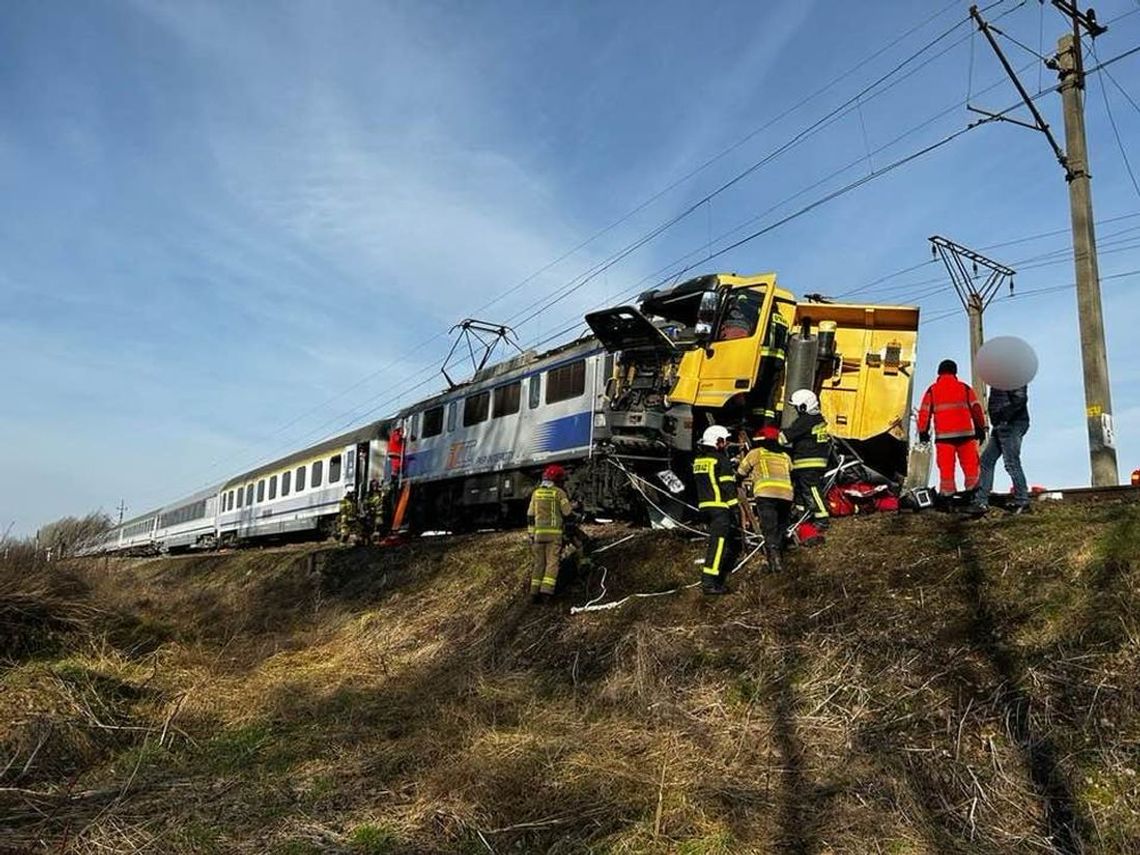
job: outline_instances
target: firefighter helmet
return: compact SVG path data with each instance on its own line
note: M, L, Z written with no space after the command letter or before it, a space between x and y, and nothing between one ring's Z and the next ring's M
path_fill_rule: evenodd
M556 464L552 464L544 468L542 478L545 480L556 483L565 481L567 474L565 470L562 466Z
M715 448L720 440L727 441L731 435L726 427L719 425L712 425L704 430L699 444L709 447Z
M800 389L792 393L789 401L798 412L814 414L819 412L820 406L817 396L809 389Z

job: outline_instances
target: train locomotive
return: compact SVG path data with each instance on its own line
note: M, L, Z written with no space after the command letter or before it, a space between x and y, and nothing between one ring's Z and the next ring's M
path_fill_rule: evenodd
M557 461L570 472L568 491L588 514L644 516L646 493L636 483L654 483L662 496L674 494L673 511L683 512L694 439L709 424L724 424L742 437L792 418L783 403L793 389L813 388L838 442L889 480L905 474L919 310L914 307L832 303L817 297L801 301L777 285L775 275L710 274L641 295L636 302L586 315L589 334L543 353L528 351L475 372L471 378L393 415L237 475L209 489L116 526L85 552L158 552L245 544L290 535L329 535L344 497L360 502L369 490L381 490L386 499L385 520L411 531L519 524L541 467Z

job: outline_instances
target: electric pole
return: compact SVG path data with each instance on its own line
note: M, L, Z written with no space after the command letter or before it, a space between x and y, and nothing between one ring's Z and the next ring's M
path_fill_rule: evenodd
M977 353L984 342L983 313L1002 285L1007 281L1012 294L1014 270L944 237L936 235L929 238L933 255L941 257L969 319L971 367L971 384L984 409L987 400L985 384L980 377L976 369ZM986 270L985 279L981 280L979 268ZM967 260L972 265L972 275L966 264Z
M1080 337L1085 395L1085 414L1089 446L1092 486L1116 486L1119 482L1114 433L1091 195L1091 186L1084 121L1084 68L1081 35L1083 30L1093 38L1105 32L1106 28L1097 23L1093 9L1082 13L1071 0L1050 0L1072 23L1072 32L1059 39L1057 58L1045 61L1048 67L1058 71L1064 116L1066 150L1062 150L994 38L993 33L1004 34L981 18L976 6L970 8L970 14L994 51L1034 119L1033 124L978 110L994 119L1003 119L1044 133L1064 171L1069 190Z
M123 520L124 514L126 509L125 500L121 499L120 504L117 508L119 512L119 524L121 525Z
M1086 416L1093 486L1113 486L1119 483L1113 429L1111 399L1094 225L1084 117L1084 75L1080 39L1066 33L1058 42L1058 61L1064 117L1077 298L1085 394Z

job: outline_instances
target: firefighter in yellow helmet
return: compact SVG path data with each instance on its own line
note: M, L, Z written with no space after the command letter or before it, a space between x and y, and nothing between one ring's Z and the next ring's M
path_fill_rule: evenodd
M568 496L562 486L567 474L562 467L555 464L545 467L540 485L533 491L527 514L528 532L532 546L532 571L530 587L531 601L537 603L553 597L556 589L566 520L572 515L572 507Z
M339 514L337 520L337 532L339 540L343 543L353 544L358 540L360 523L359 512L353 488L348 486L339 506Z

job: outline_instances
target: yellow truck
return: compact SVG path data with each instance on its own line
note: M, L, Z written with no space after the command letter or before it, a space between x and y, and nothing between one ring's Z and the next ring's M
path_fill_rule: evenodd
M832 434L884 477L901 479L906 469L908 432L919 313L915 307L833 303L817 296L802 301L777 285L775 273L746 276L725 273L700 276L677 285L641 294L637 306L627 305L592 313L585 318L602 345L614 356L614 369L606 389L607 435L601 438L617 456L643 460L671 460L679 453L692 452L694 440L711 423L754 434L767 424L783 424L786 398L796 389L809 388L818 394Z

